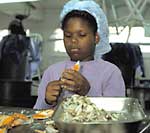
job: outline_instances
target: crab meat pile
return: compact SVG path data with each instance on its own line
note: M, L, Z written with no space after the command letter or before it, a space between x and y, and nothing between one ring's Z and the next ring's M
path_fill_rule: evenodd
M65 122L90 122L105 121L112 120L116 121L117 119L117 115L106 111L103 109L99 109L95 104L91 102L89 98L85 96L73 95L74 96L67 98L64 102L63 100L62 106L63 110L64 110L62 114L60 119L64 121Z

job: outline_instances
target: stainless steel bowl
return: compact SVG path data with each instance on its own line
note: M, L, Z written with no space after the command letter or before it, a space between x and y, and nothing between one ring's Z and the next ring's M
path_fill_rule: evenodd
M107 111L110 112L122 113L121 118L116 121L105 121L80 123L76 122L65 122L60 119L60 117L63 112L62 103L59 105L54 114L52 118L55 121L58 128L61 133L138 133L138 129L140 124L146 117L146 116L141 106L136 98L116 97L89 97L91 101L97 105L97 107L102 108Z

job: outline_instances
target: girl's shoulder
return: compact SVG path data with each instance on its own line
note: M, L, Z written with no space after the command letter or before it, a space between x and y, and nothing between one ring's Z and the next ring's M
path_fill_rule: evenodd
M60 70L65 68L66 62L67 61L60 61L62 62L55 63L50 65L46 70L47 71L53 71L54 70L55 71Z
M63 62L61 62L50 65L47 69L45 69L43 73L44 77L50 78L49 79L53 77L55 79L59 78L63 71L64 71L65 65L65 61Z
M120 71L120 70L117 65L114 64L110 62L106 61L102 59L98 59L97 61L97 65L100 67L105 69L106 71L106 69L109 70L116 71Z

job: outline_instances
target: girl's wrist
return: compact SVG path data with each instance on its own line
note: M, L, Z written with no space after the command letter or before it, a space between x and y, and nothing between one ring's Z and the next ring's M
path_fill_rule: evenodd
M84 96L87 95L88 91L89 93L90 87L89 85L88 87L87 87L83 89L79 89L77 92L77 94Z
M56 102L53 102L45 98L45 102L49 105L54 106L56 105Z

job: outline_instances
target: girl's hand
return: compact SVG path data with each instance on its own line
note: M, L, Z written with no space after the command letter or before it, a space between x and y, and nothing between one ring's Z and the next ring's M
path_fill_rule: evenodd
M56 103L61 91L61 86L63 82L59 80L55 80L57 81L53 81L49 83L48 84L46 90L45 98L46 102L48 102L50 104L55 104Z
M62 74L61 80L63 83L62 88L72 91L80 95L86 95L88 92L90 88L90 85L88 81L82 74L77 71L70 69L66 69Z

